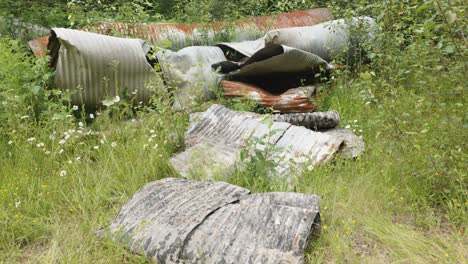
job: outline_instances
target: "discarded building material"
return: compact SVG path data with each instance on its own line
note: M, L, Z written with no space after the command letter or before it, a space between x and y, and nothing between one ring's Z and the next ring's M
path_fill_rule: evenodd
M162 79L156 74L147 59L146 55L152 48L142 40L112 37L70 29L53 28L50 45L52 59L51 64L56 71L55 82L58 88L72 91L71 103L75 105L84 105L88 107L96 107L106 98L126 95L135 98L136 102L148 100L151 92L147 87L152 85L154 87L163 87Z
M249 190L222 182L197 182L181 179L168 178L147 184L140 189L121 210L107 230L113 237L134 251L155 259L159 263L302 263L305 250L310 238L315 234L320 222L318 197L314 195L291 193L273 193L251 194Z
M187 47L175 52L169 50L161 49L155 54L162 70L164 79L168 87L174 90L175 102L175 107L180 108L188 107L197 99L206 100L213 96L218 84L218 75L210 69L212 64L226 59L222 51L219 47L211 46L194 46Z
M329 111L325 112L303 113L280 114L273 115L273 121L280 122L285 122L289 123L293 125L305 127L314 130L321 130L330 129L338 127L340 119L338 112L334 111Z
M308 114L292 116L274 116L275 121L270 127L260 120L265 117L258 114L246 112L237 112L220 105L213 105L205 112L192 114L190 125L185 137L186 150L176 155L169 160L178 173L185 177L190 177L195 174L201 174L209 178L219 172L225 173L233 168L240 160L240 151L248 146L248 141L257 138L263 138L279 150L270 158L277 161L276 176L290 177L289 169L297 168L302 164L306 163L313 166L327 161L340 151L344 146L351 145L347 148L356 156L362 152L363 148L355 147L356 141L363 145L362 139L356 136L351 141L341 134L333 133L334 129L323 132L314 131L301 126L296 126L289 123L278 121L294 121L299 124L305 124L316 129L328 129L339 122L339 117L336 112L312 113L309 117L310 122L304 122ZM253 147L264 151L265 145L256 143ZM294 162L290 162L291 158Z
M257 101L264 107L271 107L275 110L285 113L296 112L309 112L314 111L316 107L310 102L314 93L315 89L311 84L317 83L316 74L323 70L333 69L333 66L329 64L318 56L304 51L280 45L271 45L256 52L244 62L240 63L239 69L226 74L222 78L226 80L221 83L226 97L243 97L248 96ZM226 72L226 68L222 71Z
M344 59L350 63L356 54L361 54L360 50L362 38L372 38L375 24L372 18L366 17L356 17L347 22L343 19L330 21L311 26L279 29L268 31L264 37L253 41L223 43L217 44L225 53L227 58L236 62L218 62L211 66L224 74L222 85L226 97L249 97L259 102L261 106L270 107L277 111L285 113L296 112L310 112L315 110L315 106L310 102L312 94L306 95L298 87L312 85L319 82L315 75L319 73L326 73L336 67L328 63L335 59Z
M315 111L316 107L311 101L313 95L315 90L315 86L308 86L290 89L279 95L274 95L259 87L247 83L222 80L221 85L224 92L224 96L229 97L245 97L257 101L260 106L267 108L271 108L276 111L283 113L299 113Z
M333 16L327 8L316 8L314 9L303 10L269 16L255 17L237 20L232 23L220 21L203 24L177 24L169 23L147 24L107 23L89 27L82 30L108 35L126 36L134 38L139 38L155 44L165 41L170 41L174 50L193 45L206 45L213 41L220 34L226 34L226 29L230 29L234 32L232 41L254 40L264 35L267 30L294 27L309 26L331 20ZM36 56L41 57L46 55L48 37L44 37L28 42Z
M357 42L362 41L358 35L363 34L365 38L372 38L375 24L374 20L369 17L356 17L348 21L341 19L331 21L311 26L303 27L294 27L274 30L267 32L264 38L265 46L276 45L284 45L314 54L329 62L334 59L342 58L352 58L357 51L353 49L360 46ZM358 33L356 29L363 31Z

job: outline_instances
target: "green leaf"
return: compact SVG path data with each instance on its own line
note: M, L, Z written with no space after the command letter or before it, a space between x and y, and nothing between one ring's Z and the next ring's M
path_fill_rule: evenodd
M367 80L371 79L372 76L371 75L369 72L363 72L365 73L360 73L360 77L365 80Z

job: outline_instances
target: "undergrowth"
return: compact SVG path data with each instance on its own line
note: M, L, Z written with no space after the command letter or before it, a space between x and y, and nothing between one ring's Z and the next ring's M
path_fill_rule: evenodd
M216 0L200 0L158 4L154 1L139 1L119 6L110 0L98 5L91 1L69 1L68 9L76 11L70 16L58 15L64 25L77 27L113 18L126 21L132 13L132 22L175 20L185 22L242 17L323 5L328 5L338 18L366 14L375 17L381 30L371 42L368 55L372 63L335 71L327 89L316 102L322 110L335 109L341 114L341 126L353 129L366 143L366 152L354 161L336 157L333 161L297 175L294 191L321 195L322 230L319 239L313 242L311 251L305 256L313 263L465 263L468 253L466 249L467 202L466 87L466 8L462 1L354 1L350 3L339 1L236 1L228 3ZM137 108L123 101L92 113L83 111L68 103L69 94L55 89L49 83L54 74L47 67L47 59L34 59L18 41L2 37L0 41L0 248L0 262L58 263L149 263L146 258L131 253L112 241L96 237L95 232L112 221L121 206L140 188L147 183L161 178L177 176L167 159L183 148L183 136L188 123L187 113L171 109L168 95L156 94L149 105ZM269 175L274 165L263 152L248 160L248 165L227 175L219 174L216 178L259 192L284 190L281 182L270 182ZM239 100L222 102L238 110L256 110L255 104ZM217 7L246 2L238 8L216 13ZM29 22L41 22L32 15Z

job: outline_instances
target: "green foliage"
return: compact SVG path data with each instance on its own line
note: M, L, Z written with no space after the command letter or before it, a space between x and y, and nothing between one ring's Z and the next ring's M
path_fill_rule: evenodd
M232 20L238 18L327 5L337 17L367 15L376 18L380 31L373 39L368 40L370 65L359 62L352 68L336 70L316 101L320 110L335 109L340 112L342 126L355 130L366 142L366 153L356 160L346 160L338 157L329 163L298 174L293 191L323 195L321 201L322 233L306 257L313 263L330 262L382 263L395 262L420 263L466 263L467 188L466 143L466 27L465 2L458 0L358 1L272 1L222 0L134 1L17 1L5 0L0 3L0 16L47 26L69 26L78 27L107 21L144 22L174 21L179 22L203 22L221 19ZM0 262L68 262L141 263L148 259L130 253L114 242L96 237L95 231L108 224L133 193L147 182L176 174L168 162L169 157L183 148L183 137L187 123L187 114L171 109L172 98L163 91L158 91L148 106L136 105L123 99L96 112L88 113L67 105L68 94L54 90L48 82L54 75L47 69L47 59L34 60L18 41L0 37L0 184ZM276 132L272 130L266 137L253 139L249 146L264 146L262 151L244 150L242 156L245 164L229 176L219 173L217 178L261 192L268 191L283 191L290 183L270 178L277 161L274 157L277 151L269 140ZM238 110L259 110L254 102L242 99L227 101L220 94L217 100Z

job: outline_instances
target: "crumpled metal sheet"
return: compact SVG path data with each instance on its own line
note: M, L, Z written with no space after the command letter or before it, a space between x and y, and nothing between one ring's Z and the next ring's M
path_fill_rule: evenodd
M219 81L219 77L215 72L211 70L211 65L217 62L226 60L223 52L219 47L209 46L194 46L184 48L176 52L164 49L160 49L156 54L158 61L163 73L164 78L168 87L175 90L175 102L174 107L179 108L189 107L193 102L200 100L206 100L213 96Z
M243 78L243 79L261 76L289 73L299 73L308 72L312 75L318 71L320 67L326 70L329 69L333 69L333 67L320 57L314 54L302 50L282 45L283 50L282 54L272 56L264 55L269 58L257 61L253 61L246 65L242 65L240 70L228 74L227 78L235 80Z
M315 111L316 107L311 101L313 95L315 91L315 86L307 86L290 89L279 95L274 95L257 86L242 82L222 80L221 82L221 86L224 92L224 96L229 97L245 97L257 101L260 106L273 109L274 110L283 113L302 113Z
M236 20L232 24L220 21L203 24L175 24L169 23L147 24L107 23L89 27L82 30L108 35L128 36L134 38L140 38L155 44L166 40L171 41L173 49L179 49L191 45L206 45L208 41L212 41L218 33L222 33L228 28L234 26L235 37L232 41L254 40L265 34L267 30L291 27L297 27L314 25L326 21L333 19L333 16L327 8L316 8L314 9L303 10L269 16L258 17ZM29 44L36 56L41 57L46 55L48 37L44 37L40 39L30 41Z
M352 27L360 27L364 30L370 30L366 32L368 37L372 39L375 22L371 17L357 17L348 22L343 19L334 20L311 26L303 27L293 27L273 30L266 33L264 37L265 46L276 44L288 46L294 48L317 55L328 62L336 58L347 56L353 56L354 49L352 51L354 37L350 31Z
M311 166L328 161L341 150L345 141L344 137L333 134L330 129L325 133L311 130L304 127L292 125L285 122L273 122L271 128L260 120L266 116L247 112L237 112L220 105L213 105L205 113L197 113L191 117L191 124L185 135L186 150L172 157L169 161L180 175L187 177L200 173L208 178L212 178L216 172L227 172L233 169L234 165L239 162L241 150L246 147L249 139L266 137L271 131L277 131L268 137L270 143L281 149L270 158L277 161L277 176L286 177L291 176L288 169L299 168L300 164L310 163ZM319 129L323 127L329 128L331 124L338 123L339 118L336 112L332 111L319 114L314 113L315 119L310 117L311 123L315 122L314 126ZM255 149L264 150L265 146L261 144L255 144ZM359 155L361 150L357 148L355 154ZM282 120L292 120L292 117L286 117ZM290 158L294 160L296 164L289 162ZM274 116L278 120L282 119L278 116ZM296 118L301 121L301 116ZM353 139L363 140L357 137Z
M245 41L235 42L237 41L231 42L224 42L216 44L216 46L218 46L224 50L226 51L230 51L230 52L234 51L238 52L244 56L249 57L250 57L254 54L261 49L265 47L265 41L263 37L255 40Z
M277 45L267 47L258 51L246 61L240 65L240 69L229 73L223 76L224 80L221 83L225 97L249 97L257 101L261 106L270 107L279 112L286 113L310 112L315 111L316 107L311 101L315 90L315 86L309 84L316 82L314 75L324 69L326 70L334 68L320 57L311 53L281 45Z
M53 37L51 37L52 65L56 69L55 80L56 86L63 90L70 90L74 92L71 96L71 103L80 106L84 104L88 107L96 107L106 98L126 95L139 101L148 101L151 91L147 88L150 84L157 87L163 86L162 79L154 72L153 68L148 62L146 56L151 47L142 40L136 39L119 38L80 31L60 28L52 28Z
M375 30L375 22L372 18L363 16L364 17L355 17L348 21L340 19L329 21L325 21L321 23L307 26L295 27L288 27L270 30L263 36L255 40L236 42L224 42L216 45L226 50L236 51L245 56L250 57L263 48L273 45L282 45L304 51L315 55L328 62L341 56L354 52L353 48L360 36L354 35L362 34L369 38L373 38ZM361 32L355 31L359 28Z
M140 189L121 210L107 230L117 240L123 243L134 251L155 259L159 263L302 263L306 246L320 223L318 197L314 195L291 193L266 193L249 195L249 190L222 182L197 182L173 178L167 178L149 184Z

